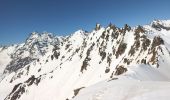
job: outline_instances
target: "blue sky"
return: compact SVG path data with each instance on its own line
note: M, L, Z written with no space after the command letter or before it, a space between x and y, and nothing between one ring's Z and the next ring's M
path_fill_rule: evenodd
M141 25L150 23L153 19L170 19L170 0L0 0L0 45L8 44L21 43L26 39L31 32L36 31L41 32L45 31L53 33L57 35L67 35L72 33L79 29L83 29L89 31L90 31L94 28L96 23L99 23L106 27L110 22L120 27L127 23L132 26L137 26L135 25L141 24Z

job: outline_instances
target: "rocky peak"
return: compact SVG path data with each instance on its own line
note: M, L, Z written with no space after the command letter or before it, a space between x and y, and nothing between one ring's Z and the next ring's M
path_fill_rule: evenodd
M141 33L145 33L145 29L141 26L139 24L135 30L135 33L138 33L136 34Z
M124 30L126 31L130 31L131 29L131 27L127 24L124 25Z
M123 28L119 28L114 25L110 23L106 28L100 26L100 24L96 24L96 28L92 32L88 32L81 30L77 31L71 35L66 37L56 37L49 33L45 32L41 34L33 32L27 40L24 45L23 45L13 53L14 57L10 63L6 66L6 71L11 72L15 72L15 75L7 80L10 80L10 84L15 84L13 90L14 94L22 94L18 97L22 97L23 92L14 91L23 86L22 85L26 86L25 91L29 91L29 93L34 93L31 89L26 87L38 86L37 90L40 88L39 85L44 84L48 86L48 90L53 88L57 85L58 89L61 94L67 92L65 91L73 92L76 88L85 87L111 77L112 78L120 76L118 75L123 75L129 72L134 71L134 66L137 67L142 64L150 67L151 68L157 66L154 70L159 70L158 66L162 68L166 67L170 65L170 63L166 63L170 58L169 51L166 44L170 44L170 41L165 41L163 37L156 34L149 34L148 30L155 29L151 27L153 26L147 27L139 26L132 28L126 24ZM57 99L61 100L65 100L68 95ZM61 88L59 88L64 86L71 88L65 90ZM92 82L90 81L86 81L88 77L91 77ZM54 83L54 87L50 87L50 83ZM76 83L81 83L74 86L69 86ZM17 81L21 83L21 85L16 85ZM12 97L14 95L8 95L8 97ZM154 25L158 25L156 21ZM160 27L158 28L164 29L164 27ZM46 81L40 81L41 79ZM17 80L16 83L13 81ZM5 81L8 85L7 81ZM46 93L45 91L42 93Z
M108 26L111 30L112 28L114 32L115 31L117 27L115 27L117 26L111 23L110 22Z
M36 42L46 42L50 43L55 41L56 37L51 33L45 32L42 33L32 32L28 38L27 39L25 43L26 44L32 44Z
M87 31L85 31L81 29L82 30L78 30L71 35L74 36L78 36L82 37L83 35L83 37L88 35Z
M36 32L32 32L31 34L30 32L29 38L28 36L27 40L31 40L39 37L39 34Z
M151 24L152 27L159 31L162 29L169 30L170 30L170 20L154 20Z
M100 30L101 26L99 23L97 23L95 29L96 31Z
M41 34L36 32L32 32L25 42L24 45L21 45L17 48L16 49L11 55L12 60L11 61L8 65L7 64L6 71L4 72L9 72L9 73L13 71L17 71L21 68L29 64L34 61L40 57L44 56L47 52L51 51L55 45L59 44L59 39L52 34L50 33L44 32Z

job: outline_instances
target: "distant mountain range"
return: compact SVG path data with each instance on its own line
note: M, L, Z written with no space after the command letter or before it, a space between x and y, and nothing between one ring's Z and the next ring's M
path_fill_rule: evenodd
M79 100L152 100L168 100L170 89L170 20L155 20L148 25L131 27L126 23L122 29L110 23L107 27L103 27L98 23L91 32L79 30L68 36L56 36L51 33L39 33L35 32L31 33L24 43L0 47L0 100L68 100L72 99Z

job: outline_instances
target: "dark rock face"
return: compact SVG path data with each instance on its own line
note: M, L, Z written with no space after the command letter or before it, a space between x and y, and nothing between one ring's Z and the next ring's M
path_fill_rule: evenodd
M135 49L132 45L131 48L128 54L131 56L133 56L135 53Z
M118 66L116 69L115 75L120 75L126 72L127 71L127 67L126 69L125 67L121 65L122 66Z
M126 48L126 46L127 44L122 42L121 44L120 42L120 44L117 51L116 52L116 58L117 58L125 52Z
M23 83L20 83L14 86L13 90L11 92L5 99L6 100L15 100L19 99L22 95L22 94L26 92L26 87L28 87L34 84L37 85L38 85L41 79L41 76L40 76L37 78L36 79L34 75L33 74L30 78Z
M135 34L141 33L145 33L145 31L142 26L139 25L135 31Z
M110 30L111 28L114 32L116 30L116 26L111 23L109 24Z
M102 51L100 53L101 58L102 56L101 60L104 60L106 56L106 52Z
M4 73L9 72L10 73L14 71L15 72L19 70L17 69L20 69L24 67L33 61L37 59L34 59L30 57L26 57L24 58L20 58L12 60L9 65L8 64L4 72Z
M105 39L106 34L105 36L106 31L103 31L102 35L101 36L102 39Z
M21 83L20 83L16 85L15 85L12 91L5 99L6 100L16 100L20 98L23 93L25 93L26 90L25 89L26 85Z
M53 60L52 58L55 57L57 59L58 59L60 55L60 50L59 52L60 48L59 45L55 45L53 49L53 57L50 58Z
M151 56L150 62L153 64L151 65L157 64L158 59L157 54L158 56L156 49L157 48L154 48L151 53L152 53L152 58Z
M28 84L26 85L29 86L33 84L34 82L37 86L38 85L41 79L41 77L37 78L36 79L34 75L33 75L26 81L24 82Z
M67 44L65 48L66 51L71 45L72 44Z
M110 68L106 68L105 73L109 73L110 72Z
M60 52L54 51L54 54L53 54L56 59L58 59L60 55Z
M109 66L110 66L112 59L111 61L112 55L113 54L109 54L107 57L107 62Z
M83 72L83 70L87 70L88 62L89 61L92 59L89 57L91 52L92 51L95 44L93 43L89 49L87 50L86 54L86 58L85 58L81 67L81 70L79 71Z
M78 94L81 89L82 89L86 87L80 87L82 88L75 89L74 92L74 97L73 98Z
M51 54L51 60L55 59L54 58L53 54L52 56Z
M152 27L159 31L161 31L161 29L170 30L170 27L166 27L158 23L154 23L153 22Z
M162 45L160 44L164 44L164 40L159 36L158 37L154 37L152 44L151 50L157 46Z
M83 72L83 70L87 70L88 62L89 60L90 62L91 58L86 57L84 61L83 62L82 67L81 65L81 70L79 71Z
M140 39L140 35L139 34L137 35L136 33L135 41L133 45L132 45L130 50L128 54L131 56L133 56L138 49L139 49L141 42L139 39ZM146 48L147 48L147 47L146 46Z
M126 31L130 31L131 29L131 27L127 24L125 24L124 27L124 34Z
M115 39L117 39L119 35L119 32L115 32L115 34L113 31L112 36L112 38Z
M128 65L130 64L130 60L126 58L124 58L124 63Z
M146 59L142 59L141 62L141 63L146 64Z
M143 50L147 50L147 49L149 46L151 42L149 39L145 38L143 40L142 46Z
M100 30L101 27L100 24L96 24L95 30L97 31Z

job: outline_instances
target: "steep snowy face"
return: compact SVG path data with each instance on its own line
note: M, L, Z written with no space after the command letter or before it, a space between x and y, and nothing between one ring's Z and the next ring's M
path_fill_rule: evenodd
M50 49L50 46L52 46L60 42L59 41L57 38L56 38L50 33L45 33L47 32L40 34L39 34L35 32L33 32L29 37L28 39L27 37L27 41L26 39L24 46L20 49L23 49L23 51L28 51L22 54L26 54L21 56L31 56L35 58L38 56L42 56L46 54L45 53L49 50L47 49ZM17 53L16 55L18 55Z
M44 33L40 34L35 32L31 33L30 35L25 42L25 43L17 45L14 47L13 48L13 49L9 55L8 53L8 57L12 60L8 64L4 72L5 73L9 72L10 73L14 71L15 72L19 69L23 67L25 67L25 65L27 65L35 60L39 59L40 58L46 54L47 52L52 51L52 50L54 46L55 45L59 44L59 38L58 38L54 36L50 33ZM11 48L13 47L9 47L7 48ZM3 50L2 50L3 52L5 51Z
M1 76L2 75L4 70L6 67L10 62L12 60L10 56L11 56L11 55L15 49L16 47L17 49L17 45L12 45L14 46L8 46L10 47L4 46L5 47L0 47L0 58L1 56L0 63L0 78ZM1 81L1 77L0 79Z
M92 32L88 32L81 30L76 31L76 32L69 36L63 37L56 37L51 34L47 33L40 34L33 32L25 42L25 43L15 46L13 52L11 52L9 58L10 60L3 65L5 69L4 73L10 73L5 75L0 83L0 99L11 100L31 100L29 99L38 100L62 100L74 98L79 90L94 84L98 82L109 78L113 79L121 77L121 76L136 80L170 81L169 70L170 72L170 51L170 42L168 38L170 33L169 26L169 21L154 21L149 25L139 26L131 28L129 25L125 24L123 28L119 28L112 24L110 24L105 28L98 24ZM8 52L1 49L0 54L8 55L5 53Z
M154 20L151 24L151 26L157 30L165 29L166 30L170 30L170 20Z

